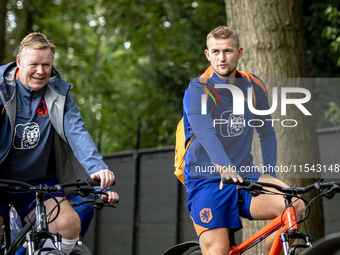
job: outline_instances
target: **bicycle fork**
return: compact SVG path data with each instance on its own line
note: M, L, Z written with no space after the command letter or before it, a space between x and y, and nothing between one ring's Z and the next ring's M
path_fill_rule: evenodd
M37 197L36 204L35 213L37 226L36 230L32 231L26 235L27 245L27 249L28 255L32 255L37 254L34 252L38 249L41 251L55 250L54 249L48 248L39 248L40 241L43 239L51 239L56 248L56 249L60 250L62 249L61 244L61 235L58 233L54 234L50 234L48 230L48 227L46 215L46 209L43 202L43 197L44 195L38 192L37 191L36 196Z
M289 226L288 231L285 231L280 234L280 239L282 244L283 254L288 255L294 255L297 248L305 248L310 247L312 246L311 241L312 243L311 236L308 234L304 234L300 232L299 231L297 227L297 220L295 216L295 210L291 203L291 199L293 199L289 196L284 196L287 211L291 211L292 212L285 214L289 217L287 217L287 222L284 223L288 225ZM305 241L305 244L299 244L293 245L291 248L289 245L289 239L301 239Z

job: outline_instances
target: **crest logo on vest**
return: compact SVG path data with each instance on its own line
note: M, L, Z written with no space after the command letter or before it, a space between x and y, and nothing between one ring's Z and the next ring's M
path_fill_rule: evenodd
M48 112L48 111L45 100L41 100L37 108L37 113L43 116L45 116Z

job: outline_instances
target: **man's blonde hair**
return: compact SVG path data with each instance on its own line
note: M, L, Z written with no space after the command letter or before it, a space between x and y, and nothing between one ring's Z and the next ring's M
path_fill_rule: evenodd
M208 42L211 37L215 39L223 39L232 38L235 40L237 48L239 48L239 38L236 32L232 29L226 26L219 26L212 30L207 36L207 40L206 42L208 48Z
M18 55L21 56L22 52L26 49L37 49L50 48L54 55L56 48L56 47L47 36L39 32L34 32L29 34L21 41L18 52Z

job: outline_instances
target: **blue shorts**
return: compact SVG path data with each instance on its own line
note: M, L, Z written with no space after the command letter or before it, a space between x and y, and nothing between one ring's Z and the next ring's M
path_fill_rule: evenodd
M35 197L35 192L29 191L31 192L17 193L7 193L1 194L0 199L0 216L5 219L6 211L6 207L7 207L9 203L14 203L13 204L17 211L21 219L24 219L28 214L30 212L35 209L36 201L35 203L36 195ZM48 181L40 182L43 186L45 184L49 186L53 186L57 184L57 180L53 179ZM64 193L50 193L55 197L64 197ZM43 199L45 201L52 198L50 197L52 196L45 195ZM36 183L32 185L38 185Z
M94 215L94 209L92 205L90 204L84 204L77 206L73 206L74 209L78 212L81 222L81 230L79 235L82 237L84 237L90 225L92 219ZM68 195L68 200L71 202L78 202L86 200L86 198L83 198L77 195L75 196L70 195L69 197ZM94 200L94 197L90 195L89 197L93 198Z
M205 183L193 189L187 194L188 198L188 206L197 236L199 237L204 231L215 228L228 228L232 231L236 231L242 228L241 220L239 216L252 220L249 209L250 209L250 204L252 197L249 193L243 190L237 190L237 185L224 185L222 190L219 189L220 181L216 180L217 181ZM257 181L261 175L260 173L244 176L243 178Z

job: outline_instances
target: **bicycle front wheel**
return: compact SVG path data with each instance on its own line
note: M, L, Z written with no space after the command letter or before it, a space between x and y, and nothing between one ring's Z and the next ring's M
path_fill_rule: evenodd
M68 255L64 252L59 250L52 250L54 251L49 251L45 254L48 255Z
M71 252L70 255L93 255L93 254L89 248L87 246L83 245L76 245Z

